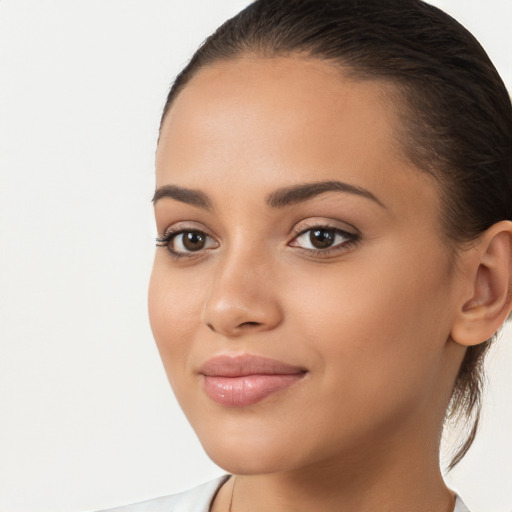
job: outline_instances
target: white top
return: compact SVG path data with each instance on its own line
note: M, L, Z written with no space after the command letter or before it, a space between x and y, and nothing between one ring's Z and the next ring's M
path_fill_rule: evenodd
M231 475L225 475L181 493L157 498L137 503L98 512L209 512L210 507L217 492ZM453 512L470 512L460 498L456 495L456 500L455 507Z

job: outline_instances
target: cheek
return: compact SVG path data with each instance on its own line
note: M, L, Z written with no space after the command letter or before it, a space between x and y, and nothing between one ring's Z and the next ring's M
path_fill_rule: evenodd
M183 372L186 368L186 359L191 347L191 342L199 325L199 319L202 305L204 301L202 295L204 291L199 280L194 278L194 274L186 272L175 272L166 261L167 255L157 252L149 285L148 300L149 319L154 337L163 363L173 388L175 384L173 377L176 373Z
M390 246L389 252L381 251L373 262L371 255L330 268L320 269L313 275L301 272L301 282L295 281L297 288L287 290L287 297L295 298L289 309L296 311L297 330L312 352L316 354L324 389L334 397L343 390L349 392L352 403L364 403L371 399L379 408L379 403L391 408L393 400L399 408L399 403L418 399L434 381L445 344L450 331L449 298L446 259L442 253L428 261L423 258L421 273L416 265L417 259L413 254L404 255L394 246Z

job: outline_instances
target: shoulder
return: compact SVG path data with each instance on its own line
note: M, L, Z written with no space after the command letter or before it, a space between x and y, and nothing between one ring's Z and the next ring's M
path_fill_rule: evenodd
M211 502L217 492L231 475L223 475L223 476L205 483L186 491L179 493L119 507L97 512L208 512L210 507Z

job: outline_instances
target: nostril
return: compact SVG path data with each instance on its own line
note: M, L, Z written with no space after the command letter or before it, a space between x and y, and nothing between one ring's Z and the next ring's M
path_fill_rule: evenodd
M211 323L207 323L207 327L213 331L214 332L216 332L214 327Z
M245 322L239 325L241 326L238 327L249 327L262 325L258 322L254 322L252 321L250 322Z

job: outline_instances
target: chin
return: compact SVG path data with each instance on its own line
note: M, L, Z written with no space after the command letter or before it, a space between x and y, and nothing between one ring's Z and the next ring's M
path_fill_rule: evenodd
M210 433L207 439L199 438L206 453L214 463L229 473L242 475L265 474L291 470L298 465L300 456L297 452L297 443L284 443L274 438L269 439L263 435L259 436L251 436L237 435L233 436L223 435L219 432L214 436Z

